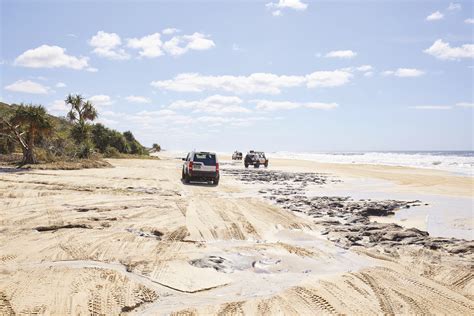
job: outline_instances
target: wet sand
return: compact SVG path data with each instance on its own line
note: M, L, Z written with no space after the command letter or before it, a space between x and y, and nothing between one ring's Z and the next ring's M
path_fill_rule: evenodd
M38 314L42 315L197 314L252 315L336 313L356 314L415 313L473 314L474 280L472 269L473 250L468 242L432 240L414 230L407 233L405 227L377 226L371 240L361 239L356 245L343 242L348 235L343 230L331 231L333 227L352 228L363 224L348 223L347 204L337 208L341 211L323 215L308 206L309 214L282 207L296 198L303 200L318 190L335 193L356 181L385 181L380 191L385 199L399 200L407 192L414 196L430 195L469 198L473 188L471 179L442 173L407 168L321 164L291 160L272 160L270 169L278 180L283 176L288 195L275 196L274 192L283 192L280 182L261 180L243 181L240 172L244 167L221 158L222 177L219 186L200 184L185 185L179 180L181 162L172 155L162 154L162 160L108 160L115 168L66 171L36 170L25 171L3 170L0 174L0 314ZM388 233L394 235L395 230L398 240L384 240ZM339 224L327 225L323 220L341 220ZM325 183L311 182L317 177L326 179ZM306 173L302 178L294 177L294 172ZM279 204L278 198L290 199ZM376 191L369 185L365 189Z

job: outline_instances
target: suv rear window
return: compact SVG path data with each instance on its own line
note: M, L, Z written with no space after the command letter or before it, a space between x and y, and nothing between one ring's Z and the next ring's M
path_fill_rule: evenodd
M193 161L196 162L200 162L204 164L205 165L212 166L216 165L216 158L215 154L205 153L195 153Z

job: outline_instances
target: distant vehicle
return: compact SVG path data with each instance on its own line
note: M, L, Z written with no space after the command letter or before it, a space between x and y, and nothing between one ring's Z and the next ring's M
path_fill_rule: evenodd
M268 167L269 160L265 156L264 152L256 152L252 150L250 152L246 154L244 161L245 168L248 168L249 164L254 166L254 168L259 168L261 164L262 165L265 165L263 166Z
M232 156L232 160L242 160L243 156L242 152L235 151Z
M189 183L191 181L212 181L216 186L219 182L220 175L219 172L219 165L216 154L211 152L193 152L188 153L187 158L182 158L183 162L182 173L182 179L185 183Z

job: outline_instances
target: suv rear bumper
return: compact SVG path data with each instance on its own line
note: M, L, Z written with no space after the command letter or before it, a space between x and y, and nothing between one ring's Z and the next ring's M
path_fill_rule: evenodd
M218 179L219 177L219 172L200 171L194 170L190 172L190 177L193 179L211 180Z
M254 165L258 164L263 165L269 162L267 161L263 162L257 161L245 161L245 163L250 165Z

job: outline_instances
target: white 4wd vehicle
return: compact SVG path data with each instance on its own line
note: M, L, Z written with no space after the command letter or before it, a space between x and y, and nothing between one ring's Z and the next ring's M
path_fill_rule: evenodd
M219 182L219 165L216 153L206 152L193 152L188 153L187 157L181 159L184 161L182 169L182 178L186 184L192 181L212 181L216 186Z
M253 165L255 169L260 167L260 165L265 165L263 166L268 167L269 160L268 159L263 152L256 152L252 150L245 156L244 163L246 169L249 165Z

